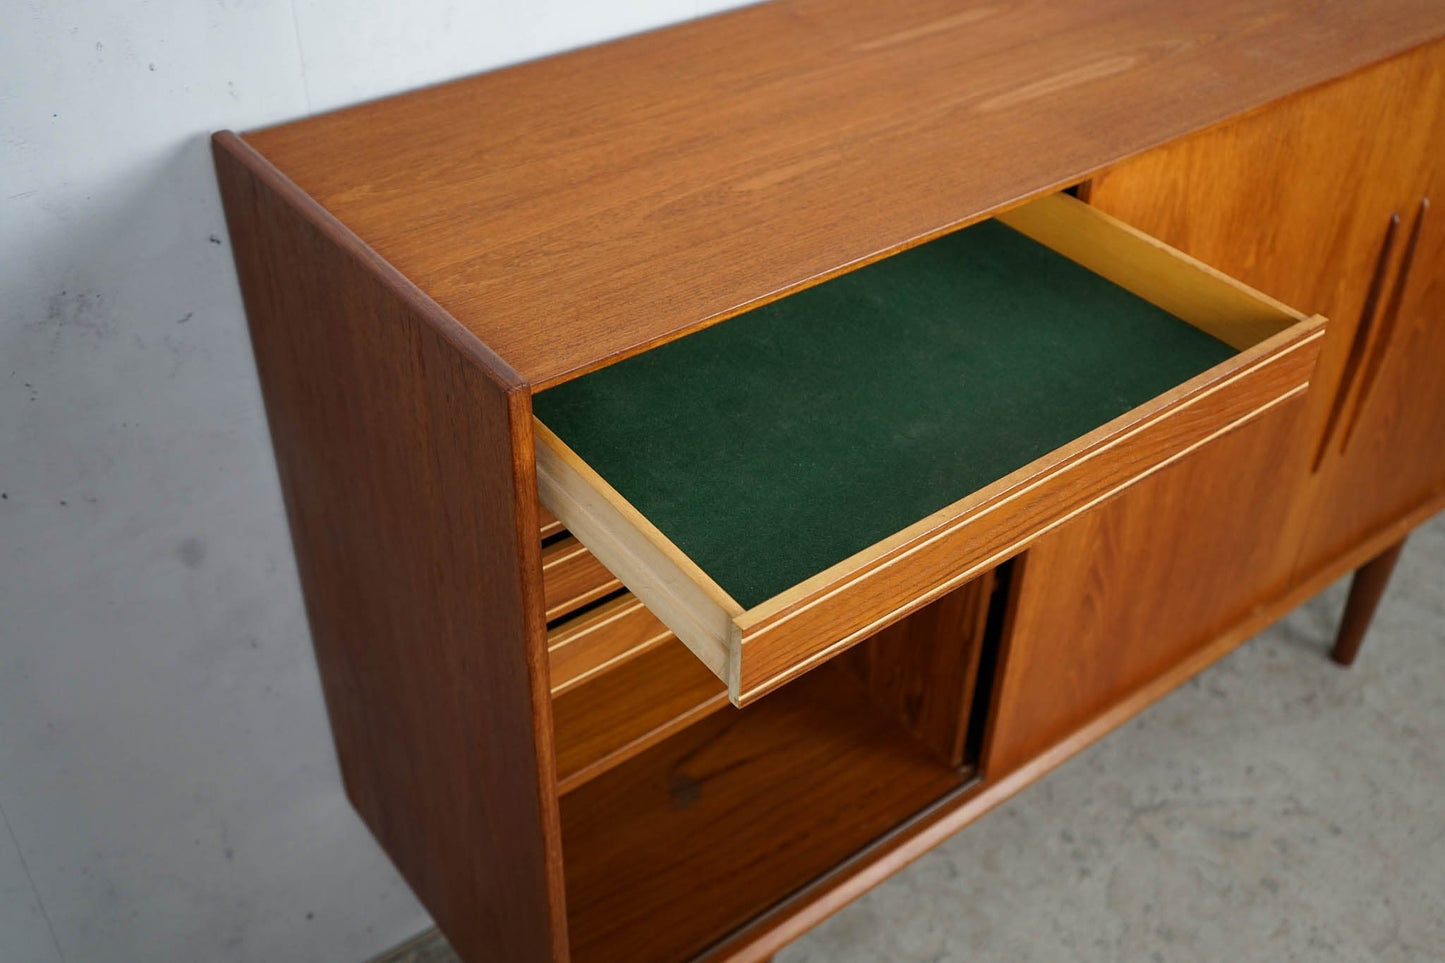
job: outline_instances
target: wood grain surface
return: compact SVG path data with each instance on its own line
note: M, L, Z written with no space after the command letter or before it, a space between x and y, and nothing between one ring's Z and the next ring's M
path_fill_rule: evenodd
M555 697L553 707L559 792L566 793L622 763L674 733L721 709L730 709L723 685L680 642L670 639Z
M955 768L963 765L980 661L994 585L994 573L990 571L877 634L838 659L864 683L874 704L898 719L922 743L930 748L944 764Z
M565 526L543 507L539 506L538 510L539 514L540 537L545 540L565 532Z
M672 638L672 634L634 595L624 594L561 623L548 631L548 653L551 691L554 697Z
M1296 544L1288 539L1289 506L1309 472L1309 440L1300 431L1306 400L1299 395L1136 485L1111 503L1079 517L1041 539L1026 554L1003 653L984 768L987 779L1005 775L1092 718L1171 669L1288 588Z
M716 583L551 432L534 418L538 485L540 500L640 599L719 678L727 681L732 650L730 617L743 610Z
M738 929L698 957L699 963L760 963L894 873L1007 800L1175 689L1344 575L1382 553L1432 515L1445 508L1444 493L1398 520L1313 575L1256 607L1213 638L1203 641L1179 662L1070 729L1051 744L1041 747L1025 762L1006 773L996 772L987 781L965 786L926 809Z
M569 536L552 542L542 549L545 615L548 622L556 620L621 588L621 582L590 552L576 538Z
M944 766L887 713L871 707L866 689L840 666L828 666L747 710L723 709L567 795L562 801L569 911L574 960L684 960L964 783L968 775Z
M942 0L882 5L861 0L780 0L246 135L249 142L539 389L1067 184L1148 148L1407 49L1445 32L1438 0L1261 0L1197 3L1180 0L1039 0L1015 5Z
M1090 510L1194 450L1210 445L1216 437L1303 393L1318 356L1323 320L1304 322L1241 357L1245 362L1233 371L1207 373L1161 399L1129 424L1110 424L1050 457L1045 464L1033 465L907 531L850 572L829 571L805 583L782 604L768 603L740 616L741 640L734 703L744 705L1021 551L1049 531Z
M1390 214L1412 215L1421 188L1419 173L1445 101L1445 44L1436 42L1317 89L1303 91L1246 116L1168 144L1104 172L1092 181L1088 203L1302 311L1322 314L1331 320L1330 341L1348 345L1364 304ZM1333 393L1334 385L1317 384L1320 393Z
M1303 580L1440 491L1445 484L1445 385L1437 374L1445 360L1445 225L1438 200L1445 195L1445 43L1433 43L1314 90L1303 91L1257 112L1150 152L1095 178L1090 202L1273 296L1331 318L1317 375L1312 381L1305 430L1321 443L1318 475L1301 488L1291 508L1300 548L1296 577ZM1413 264L1401 283L1402 263L1419 224ZM1392 215L1400 219L1394 243L1383 255ZM1437 204L1420 218L1420 202L1433 192ZM1381 290L1372 311L1366 300L1373 285Z
M1417 176L1415 204L1402 212L1402 231L1409 230L1375 336L1352 397L1349 418L1320 470L1307 536L1297 565L1302 573L1310 573L1421 504L1445 492L1445 340L1445 108L1445 47L1442 43L1435 80L1439 107L1425 164ZM1420 202L1427 197L1437 202L1427 207Z
M214 140L215 157L326 701L346 789L356 809L459 952L470 959L547 960L567 956L541 589L530 402L521 380L232 135Z

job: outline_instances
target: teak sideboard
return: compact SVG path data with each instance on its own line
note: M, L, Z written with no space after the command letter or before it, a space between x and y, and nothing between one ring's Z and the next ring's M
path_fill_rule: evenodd
M1217 3L1040 0L1023 4L779 0L252 133L215 135L216 162L331 723L349 799L466 961L760 959L1011 795L1341 576L1357 572L1334 657L1352 661L1406 534L1445 504L1445 210L1445 62L1445 8L1436 0Z

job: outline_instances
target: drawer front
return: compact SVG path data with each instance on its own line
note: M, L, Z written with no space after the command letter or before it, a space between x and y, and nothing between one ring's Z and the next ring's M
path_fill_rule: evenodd
M539 507L539 533L541 538L545 540L561 534L565 531L565 526L544 507Z
M1163 412L1129 425L1106 426L1095 441L1082 443L1072 455L1025 478L1004 480L998 493L980 497L977 504L903 534L874 559L846 575L821 573L828 591L814 592L811 585L756 609L740 618L739 700L746 703L1025 549L1033 540L1224 433L1303 393L1318 355L1322 328L1274 350L1268 350L1249 366L1216 384L1199 387Z
M622 582L605 566L576 538L566 537L544 547L542 565L544 592L545 616L549 623L622 588Z
M535 401L539 493L544 505L728 686L729 696L738 706L751 701L1025 548L1032 540L1222 434L1304 391L1316 363L1325 320L1305 317L1068 197L1056 194L998 218L1036 244L1112 283L1175 325L1207 333L1220 354L1142 398L1123 394L1133 406L1048 445L1038 444L1030 461L959 493L942 508L910 517L890 532L764 596L755 591L745 607L661 529L663 524L646 515L544 422L550 417L577 436L564 408ZM1019 378L1035 380L1020 390L1025 421L1053 403L1053 381L1038 384L1037 359L1068 400L1095 390L1090 379L1103 369L1108 390L1130 381L1109 367L1141 366L1147 374L1177 370L1176 359L1147 353L1168 338L1100 321L1097 328L1075 328L1073 317L1020 315L1019 325L1038 324L1051 335L1021 342L1054 352L1045 358L993 358L1000 390L1007 390L1016 364ZM652 364L648 376L680 394L701 381L691 370L663 368L674 357L710 363L695 344L685 353L641 357L622 364ZM1068 349L1055 346L1059 333L1104 331L1120 339L1115 362L1113 341L1080 349L1097 368L1072 370ZM583 437L583 446L616 478L616 460L634 458L650 472L649 454L614 444L610 450ZM760 534L738 528L760 561L793 535L784 523ZM843 345L803 351L829 374ZM728 464L704 465L696 485L714 490ZM924 371L926 389L953 385L954 371ZM756 471L722 478L722 484L757 484ZM755 324L746 350L773 345L766 330L757 338ZM722 405L715 397L697 404L704 419ZM1012 421L986 426L1007 443ZM686 496L693 478L663 479ZM670 443L663 431L645 439L646 446ZM730 519L720 513L719 534L730 536ZM974 369L959 369L958 379L976 377ZM909 356L927 366L927 350ZM1059 283L1051 276L1038 280L1040 288ZM914 298L921 282L908 276ZM838 471L839 485L849 484L846 471ZM840 382L839 393L856 390ZM787 451L778 463L787 471Z
M548 632L548 656L551 694L556 696L588 681L616 666L670 640L673 634L634 596L625 595L565 621Z

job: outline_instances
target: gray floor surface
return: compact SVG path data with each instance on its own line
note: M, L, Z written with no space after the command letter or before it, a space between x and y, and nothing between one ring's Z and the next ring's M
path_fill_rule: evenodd
M1348 583L1341 582L969 828L951 838L778 954L777 963L936 961L1023 963L1030 961L1445 961L1445 519L1443 515L1412 535L1355 667L1343 671L1327 658ZM438 941L414 945L417 963L451 963Z

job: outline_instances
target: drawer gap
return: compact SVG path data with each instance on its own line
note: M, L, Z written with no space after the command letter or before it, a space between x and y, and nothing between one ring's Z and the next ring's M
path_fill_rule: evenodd
M1019 572L1025 561L1026 554L1005 561L995 570L981 644L979 662L969 712L965 742L964 760L977 770L981 760L993 703L997 673L1015 595Z
M566 534L565 525L543 506L539 506L539 535L544 546L559 539Z
M553 637L594 617L597 611L620 599L632 597L629 591L620 587L583 604L548 622L549 650L554 646Z
M549 625L579 610L584 606L607 597L622 588L622 582L609 570L578 540L569 534L564 535L544 545L542 553L542 567L545 619Z

